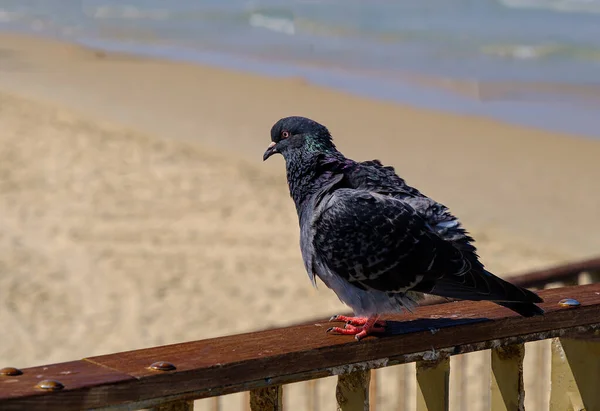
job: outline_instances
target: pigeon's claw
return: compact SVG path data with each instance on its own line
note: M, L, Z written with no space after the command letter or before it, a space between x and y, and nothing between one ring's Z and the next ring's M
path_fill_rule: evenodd
M351 325L356 326L364 326L368 322L369 318L367 317L351 317L340 315L334 315L328 320L331 322L344 322ZM385 327L385 321L381 320L375 322L375 326Z
M342 321L346 322L345 328L336 327L332 327L327 330L327 332L341 335L354 335L356 340L360 340L369 335L385 332L385 321L378 321L378 316L373 316L368 318L362 317L333 316L329 321Z

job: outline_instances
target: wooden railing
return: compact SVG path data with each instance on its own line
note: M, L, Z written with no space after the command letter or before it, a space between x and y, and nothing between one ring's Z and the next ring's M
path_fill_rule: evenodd
M547 311L544 316L524 318L504 308L488 302L454 302L420 307L415 313L390 317L388 335L356 342L352 337L327 335L324 331L331 325L325 320L289 327L87 358L76 361L22 369L6 368L0 370L0 410L53 410L118 409L191 410L195 399L214 397L231 393L248 391L251 411L283 409L283 385L337 375L337 389L335 395L340 410L369 410L371 370L401 364L416 363L416 410L447 410L450 399L450 357L476 351L489 350L491 359L491 380L490 405L493 410L522 410L524 401L523 364L525 342L551 340L551 365L548 371L552 389L549 400L550 410L583 409L600 411L600 283L547 289L538 291L545 301L541 306ZM578 265L574 277L586 269L590 279L596 278L599 264ZM526 284L542 288L543 282Z
M540 289L545 288L553 284L576 284L600 282L600 257L574 262L540 270L533 271L514 276L510 278L511 282L522 287Z

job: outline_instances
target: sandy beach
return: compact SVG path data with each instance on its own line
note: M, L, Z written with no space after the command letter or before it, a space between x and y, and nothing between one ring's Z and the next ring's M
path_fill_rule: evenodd
M503 276L595 254L600 250L600 166L600 141L501 123L490 119L448 114L371 100L312 85L299 78L272 78L214 68L100 52L49 40L6 34L0 36L0 323L5 332L0 347L0 365L30 366L137 348L231 334L322 317L347 310L325 286L313 290L303 268L298 243L298 221L286 186L283 160L279 157L263 164L261 156L268 143L271 124L285 115L305 115L328 125L340 150L353 159L379 159L393 166L412 185L451 208L475 237L484 263L492 271Z

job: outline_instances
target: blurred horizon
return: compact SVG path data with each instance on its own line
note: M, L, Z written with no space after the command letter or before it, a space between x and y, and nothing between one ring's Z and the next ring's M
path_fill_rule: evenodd
M424 0L419 2L304 1L191 1L131 0L125 3L114 0L5 0L0 7L0 30L13 30L57 38L97 48L225 67L277 76L300 76L312 82L379 99L385 99L426 108L495 117L509 122L597 137L596 113L600 105L600 82L597 75L600 64L600 0Z

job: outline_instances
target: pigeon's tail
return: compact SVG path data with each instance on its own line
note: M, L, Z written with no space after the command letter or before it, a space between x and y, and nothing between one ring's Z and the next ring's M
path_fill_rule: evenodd
M544 310L535 304L543 302L543 299L533 292L527 289L520 287L502 279L486 271L485 272L485 276L493 279L493 282L497 284L505 293L503 298L491 299L493 301L498 304L514 311L522 316L527 317L544 314Z
M510 309L525 317L529 317L535 315L541 315L545 312L534 303L544 302L536 293L508 282L483 269L475 269L460 275L447 275L436 280L434 285L430 291L422 291L431 294L451 298L479 301L482 300L491 301Z

